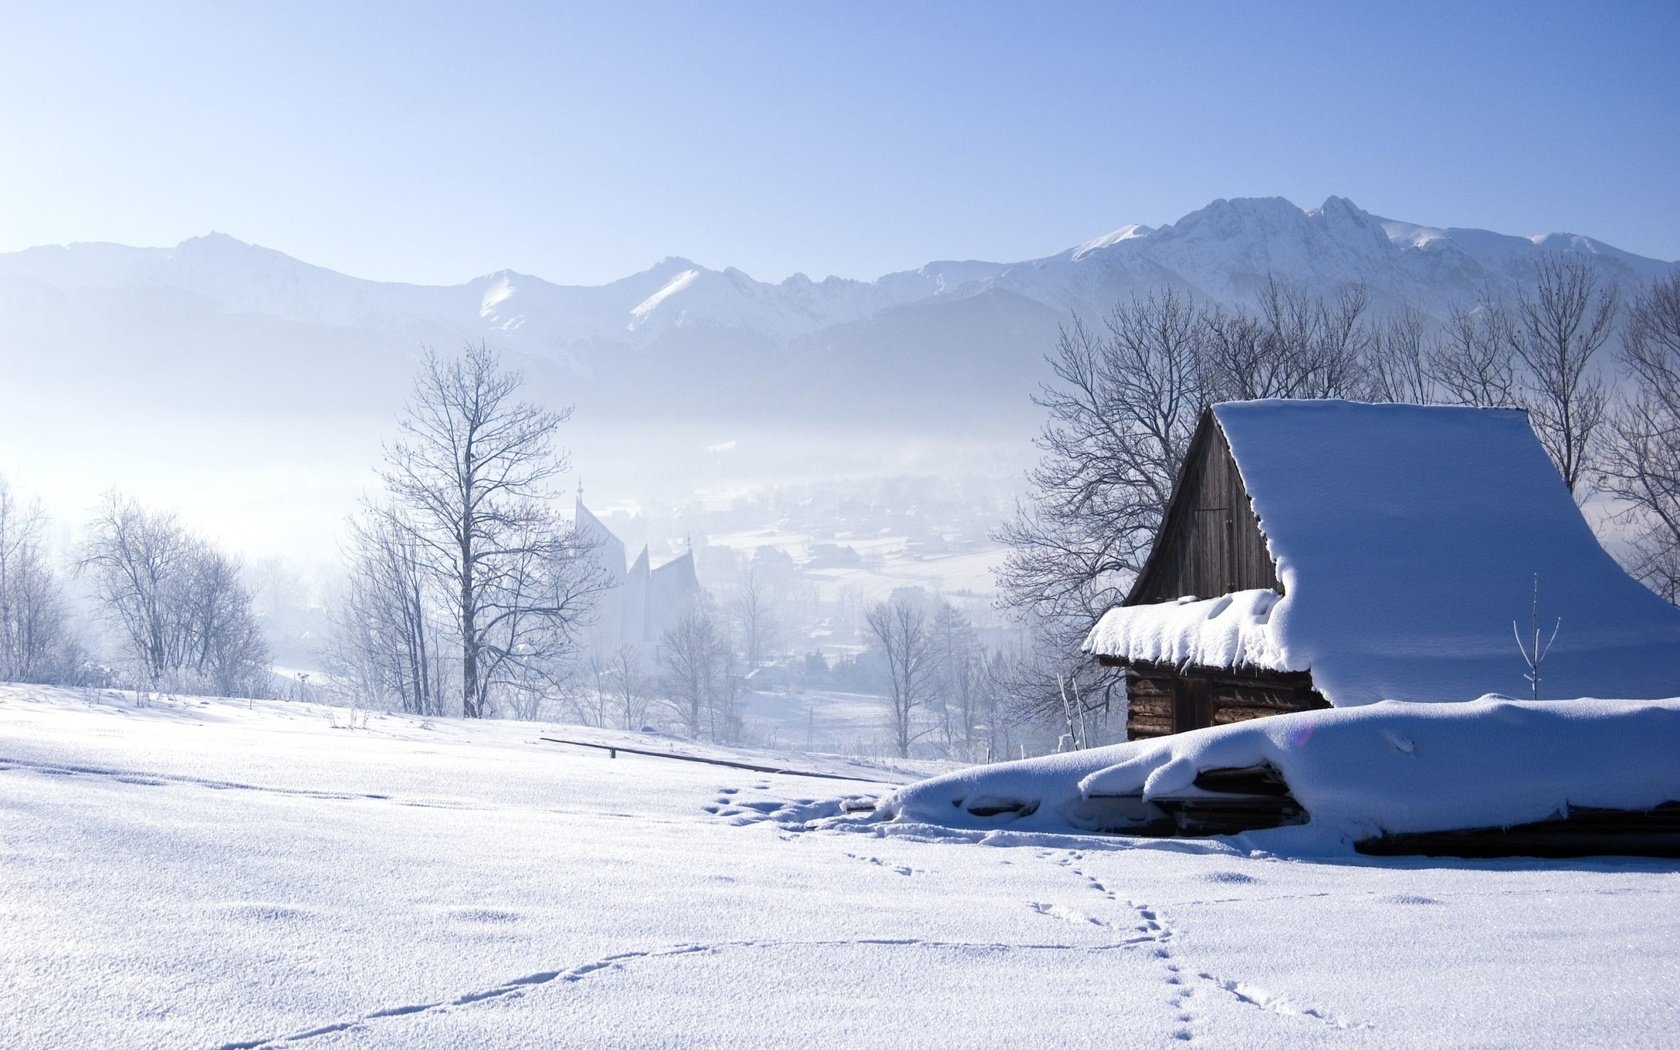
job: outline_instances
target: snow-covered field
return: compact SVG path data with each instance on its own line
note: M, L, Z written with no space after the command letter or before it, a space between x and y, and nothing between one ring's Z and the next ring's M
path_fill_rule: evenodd
M615 739L597 730L380 717L346 730L346 713L308 705L190 700L133 707L132 697L15 687L0 687L0 1046L639 1046L1146 1047L1184 1043L1223 1047L1658 1046L1680 1029L1680 865L1654 861L1300 861L1244 852L1220 843L1020 834L977 845L899 824L805 824L888 785L756 772L546 744L539 735ZM805 756L755 754L746 761L894 780L907 774ZM703 752L664 738L620 735L627 745Z

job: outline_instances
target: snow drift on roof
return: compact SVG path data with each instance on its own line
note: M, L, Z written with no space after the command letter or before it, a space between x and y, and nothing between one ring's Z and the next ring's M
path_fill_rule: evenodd
M1102 617L1085 642L1085 651L1114 654L1124 653L1130 661L1215 667L1244 667L1293 672L1307 668L1289 666L1287 656L1279 648L1275 634L1269 628L1270 614L1280 598L1276 591L1260 588L1204 600L1187 597L1161 604L1117 608Z
M1489 696L1456 704L1385 703L1347 710L1301 712L1085 751L960 770L900 789L882 801L876 814L901 823L1016 832L1079 832L1093 830L1079 803L1094 796L1140 796L1145 800L1193 795L1198 772L1272 765L1311 817L1306 826L1246 833L1249 843L1279 852L1337 853L1373 835L1508 826L1550 819L1569 806L1641 811L1680 798L1680 700L1520 702ZM976 799L991 801L992 817L969 813Z
M1235 625L1218 617L1189 618L1185 605L1112 610L1089 635L1086 651L1130 659L1197 659L1198 654L1231 655L1253 667L1312 671L1315 686L1335 706L1383 700L1448 700L1494 692L1526 694L1525 667L1512 634L1513 621L1528 635L1536 576L1539 582L1540 621L1547 634L1561 616L1562 625L1542 670L1541 697L1588 695L1651 698L1680 694L1680 613L1626 574L1600 546L1520 410L1273 400L1222 404L1215 407L1285 591L1263 620L1250 617L1234 650L1229 644Z

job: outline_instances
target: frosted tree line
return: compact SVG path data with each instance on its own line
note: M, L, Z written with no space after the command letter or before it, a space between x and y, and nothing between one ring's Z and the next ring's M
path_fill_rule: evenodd
M84 656L72 630L66 601L46 543L47 516L39 502L24 503L4 478L0 476L0 680L31 682L71 682L84 675Z
M50 519L39 502L27 503L0 477L0 680L72 685L118 685L140 690L212 695L267 696L273 692L269 652L240 561L186 527L172 513L152 510L116 492L105 495L74 547L56 559L45 542ZM87 605L72 600L69 584L82 584L91 596L92 616L78 615ZM90 649L87 639L96 637L104 652Z
M1525 409L1537 435L1578 501L1597 493L1613 497L1635 539L1627 567L1670 601L1680 600L1680 306L1680 276L1637 290L1629 302L1581 256L1550 256L1537 263L1524 289L1512 299L1485 293L1436 323L1407 308L1376 318L1362 289L1317 296L1269 279L1250 308L1229 311L1169 290L1121 303L1098 325L1076 322L1064 330L1049 360L1055 377L1034 399L1048 414L1038 442L1042 458L1029 477L1029 498L997 534L1011 549L998 575L1003 604L1028 625L1035 642L1017 659L1013 694L1021 708L1050 721L1068 717L1070 687L1098 711L1107 711L1117 680L1079 657L1078 641L1100 614L1117 603L1147 555L1201 412L1214 402L1266 397L1339 398Z

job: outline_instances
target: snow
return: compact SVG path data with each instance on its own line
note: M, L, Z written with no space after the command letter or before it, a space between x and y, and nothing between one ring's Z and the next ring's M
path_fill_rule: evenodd
M1680 975L1680 886L1672 862L1306 862L1214 843L1158 843L1053 833L994 834L986 850L928 828L839 816L839 796L879 792L879 785L772 775L542 744L556 727L374 716L367 729L336 729L315 705L184 700L137 708L127 696L0 685L0 970L8 978L0 1044L15 1050L64 1046L299 1045L310 1047L743 1046L1088 1047L1169 1045L1178 1040L1252 1048L1651 1045L1680 1021L1671 991ZM835 760L788 755L814 771Z
M1265 592L1245 592L1225 607L1213 602L1114 610L1104 616L1086 641L1087 651L1143 659L1311 671L1315 687L1337 707L1390 699L1428 701L1527 691L1526 668L1513 637L1512 622L1529 638L1536 575L1543 634L1562 622L1542 669L1541 697L1594 695L1647 699L1680 694L1680 613L1630 577L1601 548L1520 411L1339 402L1264 401L1218 405L1213 412L1229 441L1283 584L1283 596L1270 604Z
M1251 832L1237 838L1253 848L1298 855L1346 854L1355 842L1375 835L1508 826L1561 817L1568 806L1645 810L1680 797L1680 699L1653 701L1566 700L1534 702L1487 696L1456 704L1381 703L1357 708L1303 712L988 768L956 771L901 790L882 804L882 814L896 821L968 829L1075 833L1096 827L1084 802L1093 797L1133 796L1148 800L1198 794L1192 783L1201 771L1273 766L1311 816L1307 825ZM1020 810L1027 815L973 816L976 799L993 800L987 808Z
M632 330L636 323L643 321L665 300L679 293L692 284L701 275L697 268L690 268L679 274L668 283L632 309L631 313L634 319L631 323Z
M1277 197L1221 199L1158 229L1132 223L1049 257L1016 262L940 261L867 280L791 276L778 284L757 281L732 268L716 271L679 257L666 258L643 272L597 287L563 286L503 270L457 286L429 287L355 279L219 234L189 239L172 248L133 248L108 244L52 246L0 254L0 279L36 280L64 290L143 289L157 296L169 289L207 298L226 310L337 326L395 328L424 324L473 337L517 334L514 343L534 353L563 356L605 340L647 345L677 327L744 330L781 345L821 331L874 320L897 308L1011 291L1040 306L1096 318L1129 295L1172 286L1221 303L1249 302L1258 276L1273 272L1292 285L1328 290L1365 281L1379 304L1407 302L1437 317L1485 286L1511 292L1541 256L1558 250L1590 254L1623 284L1668 276L1675 264L1641 257L1577 235L1514 236L1473 229L1443 229L1377 217L1336 196L1309 210ZM999 338L1019 338L1007 325Z
M1248 667L1284 671L1307 670L1290 665L1269 628L1270 614L1281 598L1271 589L1255 589L1204 600L1188 596L1171 603L1115 608L1103 616L1084 642L1085 651L1123 655L1133 661L1217 667Z
M1071 257L1074 261L1078 261L1093 253L1128 240L1147 236L1154 231L1149 227L1141 224L1133 223L1084 243L1072 250Z

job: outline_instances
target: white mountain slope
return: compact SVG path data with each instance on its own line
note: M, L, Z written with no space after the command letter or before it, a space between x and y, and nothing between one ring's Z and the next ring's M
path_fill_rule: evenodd
M879 321L892 310L966 300L1002 290L1054 311L1096 314L1130 292L1173 286L1216 301L1242 301L1271 273L1297 285L1324 289L1362 281L1379 304L1405 301L1437 314L1483 285L1508 286L1520 281L1535 259L1548 252L1588 253L1617 281L1648 280L1674 270L1674 264L1632 255L1586 237L1562 233L1528 239L1478 230L1434 228L1376 217L1335 196L1318 208L1305 211L1280 198L1219 200L1159 230L1133 224L1052 257L1018 263L940 262L866 281L795 275L776 285L755 280L737 269L713 270L679 257L663 260L644 272L598 287L564 286L505 270L450 288L374 282L347 277L220 234L190 239L171 249L146 249L100 244L37 248L0 256L0 281L37 281L64 291L139 289L191 293L230 313L258 314L303 323L373 330L432 323L470 338L493 338L542 355L614 344L643 349L682 329L733 331L786 348L837 326Z
M675 257L601 287L565 286L507 270L448 287L362 281L215 233L163 249L87 243L0 254L0 372L9 396L0 419L0 469L61 503L91 501L88 491L54 490L55 479L82 478L91 492L109 485L138 486L148 470L177 480L155 498L177 504L242 485L264 499L262 522L275 522L315 497L345 506L389 432L423 344L450 351L465 341L489 341L526 372L532 397L578 410L567 438L582 469L644 490L661 470L673 492L692 491L706 470L720 487L849 473L963 473L977 467L1014 478L1033 453L1030 441L1043 416L1030 397L1049 375L1044 357L1071 316L1098 317L1129 295L1170 286L1219 303L1247 300L1268 275L1319 291L1364 282L1378 310L1405 302L1438 316L1485 287L1512 292L1537 259L1552 251L1589 254L1608 277L1628 285L1674 272L1677 264L1638 257L1582 236L1515 237L1479 230L1433 228L1374 216L1337 197L1310 211L1272 198L1220 200L1159 229L1131 224L1047 258L1021 262L941 261L867 281L795 275L775 284ZM739 448L724 458L700 450L739 439ZM182 463L191 463L198 483L181 480Z

